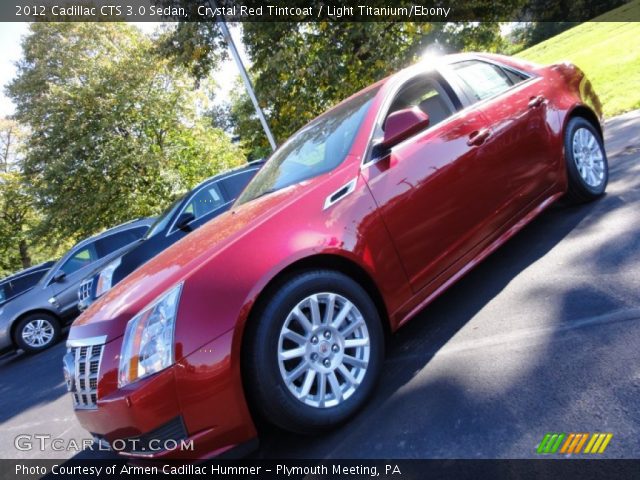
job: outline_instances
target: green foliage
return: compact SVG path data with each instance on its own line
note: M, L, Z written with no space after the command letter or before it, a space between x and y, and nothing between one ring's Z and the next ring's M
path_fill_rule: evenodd
M130 219L159 213L177 193L193 186L204 178L243 162L242 152L231 144L226 136L203 121L197 111L198 99L194 90L194 83L185 71L158 54L153 42L135 28L123 23L34 23L23 44L24 57L19 66L18 75L7 90L17 106L15 118L29 127L24 165L24 174L37 205L44 215L40 230L45 237L80 238Z
M632 18L640 9L640 0L635 1L611 11L610 15L602 16L602 21L586 22L578 26L520 53L519 56L538 63L547 64L568 60L579 66L585 73L591 82L602 103L606 116L611 116L635 109L640 108L640 91L637 87L640 83L640 27L640 23L612 21L617 19Z
M481 50L496 51L501 45L498 23L464 23L452 24L391 22L387 23L364 22L360 23L290 23L265 22L243 24L243 40L252 61L251 69L258 98L267 115L270 126L279 143L314 117L359 90L414 62L430 46L440 51ZM239 85L232 99L231 114L236 132L255 157L261 156L270 149L249 99Z
M38 217L28 193L28 188L21 173L19 167L24 149L23 144L25 132L15 121L7 119L0 119L0 277L19 269L31 266L32 257L31 246L34 228L38 221Z

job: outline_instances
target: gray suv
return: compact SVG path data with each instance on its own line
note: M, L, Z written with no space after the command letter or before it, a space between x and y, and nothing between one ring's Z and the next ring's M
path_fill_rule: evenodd
M82 241L76 245L63 256L32 289L0 306L0 351L20 348L29 353L46 349L55 343L59 337L61 326L74 318L77 314L77 292L80 282L94 269L109 262L120 254L128 247L142 238L154 219L150 218L129 222Z

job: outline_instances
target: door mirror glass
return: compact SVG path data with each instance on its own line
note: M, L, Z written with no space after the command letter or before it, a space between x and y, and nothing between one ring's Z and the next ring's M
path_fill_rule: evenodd
M385 122L384 133L384 137L380 145L385 148L390 148L429 126L429 116L422 110L418 106L413 107L404 109L393 112L387 118Z
M189 225L194 219L195 221L195 217L194 213L190 212L183 212L181 214L176 222L176 227L182 230L184 230L189 231L190 229Z

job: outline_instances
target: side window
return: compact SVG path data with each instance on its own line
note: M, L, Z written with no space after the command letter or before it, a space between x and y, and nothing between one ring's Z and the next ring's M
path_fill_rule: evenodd
M26 275L22 276L11 282L12 291L11 296L17 295L29 289L35 285L42 276L44 274L41 272L36 272Z
M476 101L480 101L498 94L508 89L514 84L507 74L502 69L495 65L480 61L474 60L456 63L451 66L468 91Z
M507 76L511 82L512 85L515 85L529 78L529 77L519 72L514 71L507 68L502 69Z
M189 213L193 213L196 219L198 219L218 208L226 203L219 186L217 183L213 183L204 187L196 193L196 194L189 202L183 212Z
M146 233L150 227L145 226L143 227L139 227L131 230L131 231L137 240L143 237Z
M95 245L98 257L99 259L112 253L117 250L126 246L142 237L135 231L139 229L130 229L109 235L96 241Z
M7 293L6 295L5 289L8 287L4 284L2 285L0 285L0 304L5 301L8 297Z
M97 259L94 249L92 244L80 249L70 258L63 264L60 270L65 272L65 274L69 275L82 268L88 265Z
M239 195L244 189L248 183L253 177L257 170L248 170L248 171L236 174L230 177L223 179L222 181L227 192L230 200L233 200L239 196Z
M428 77L421 77L421 78L411 81L400 90L387 113L387 117L392 113L399 110L417 106L429 116L430 126L440 123L454 113L455 109L450 99L442 87L435 79Z

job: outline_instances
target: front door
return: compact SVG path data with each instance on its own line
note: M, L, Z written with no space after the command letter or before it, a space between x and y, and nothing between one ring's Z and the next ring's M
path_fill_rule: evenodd
M426 112L430 119L428 128L397 145L362 170L363 174L375 199L414 290L418 291L442 274L452 263L489 235L504 220L499 211L509 195L499 187L504 180L500 157L486 154L484 150L489 126L483 114L472 107L457 113L442 81L427 76L407 82L394 99L388 113L411 106L418 106Z

